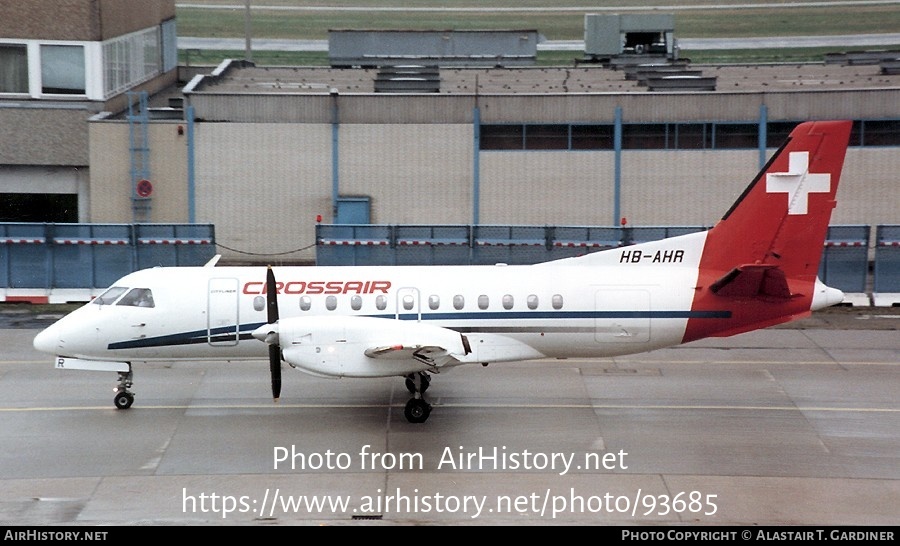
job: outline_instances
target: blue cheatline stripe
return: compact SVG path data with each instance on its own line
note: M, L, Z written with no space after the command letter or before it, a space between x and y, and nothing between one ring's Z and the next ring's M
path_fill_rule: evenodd
M549 311L469 312L425 313L421 314L421 320L426 321L504 320L563 319L655 319L718 319L731 318L732 312L727 310L709 311ZM162 336L110 343L108 350L199 344L234 340L235 332L234 327L220 327L209 332L205 329ZM252 339L251 332L266 323L256 322L241 325L238 334L238 340ZM347 315L348 318L358 316L393 320L398 317L392 314L380 315ZM417 320L420 316L415 313L399 314L399 320ZM478 331L479 328L466 327L465 331ZM511 327L511 331L518 331L520 327ZM501 331L494 327L490 327L492 332ZM444 326L452 330L457 329L450 325Z
M548 311L516 312L512 311L502 312L488 312L422 313L420 318L424 321L441 320L502 320L539 319L594 319L617 318L639 319L652 318L731 318L731 311L648 311ZM420 316L415 313L404 313L399 315L400 320L415 320ZM395 314L386 314L382 315L369 315L375 318L382 318L395 319Z
M108 344L108 350L136 348L201 344L212 342L234 341L235 333L234 327L221 327L208 331L206 329L147 338L116 342ZM238 340L252 339L251 332L265 323L260 322L241 325L238 334Z

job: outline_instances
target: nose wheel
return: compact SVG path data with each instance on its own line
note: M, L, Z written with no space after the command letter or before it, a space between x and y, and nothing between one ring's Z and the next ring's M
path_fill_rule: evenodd
M118 381L116 394L114 398L114 404L116 408L122 410L130 408L134 401L134 393L128 390L133 384L133 373L129 368L129 372L119 372L119 381Z
M430 385L430 377L422 372L417 373L408 375L405 379L405 384L409 392L414 395L407 403L404 410L404 414L409 423L422 423L426 421L433 407L423 398L423 394Z

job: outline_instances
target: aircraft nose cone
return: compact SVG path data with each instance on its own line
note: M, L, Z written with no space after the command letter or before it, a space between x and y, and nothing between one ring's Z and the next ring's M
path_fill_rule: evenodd
M57 349L59 346L59 339L57 329L51 326L38 333L33 340L33 345L36 350L45 353L55 354Z

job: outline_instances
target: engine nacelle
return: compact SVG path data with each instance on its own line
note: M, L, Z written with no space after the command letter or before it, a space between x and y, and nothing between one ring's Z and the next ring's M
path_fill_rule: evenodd
M336 317L296 317L283 319L278 322L278 336L284 359L291 365L318 376L345 377L379 377L402 376L455 363L468 352L465 338L457 332L437 326L415 322L367 317Z

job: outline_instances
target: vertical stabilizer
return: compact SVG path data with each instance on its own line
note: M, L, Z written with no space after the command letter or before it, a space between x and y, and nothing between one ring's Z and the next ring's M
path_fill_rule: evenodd
M693 310L730 310L732 317L725 322L690 320L685 336L685 341L712 335L728 335L783 322L809 313L816 288L817 274L850 134L852 121L816 121L799 124L729 211L709 232L700 262L698 284L693 304Z

